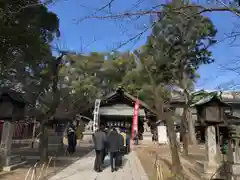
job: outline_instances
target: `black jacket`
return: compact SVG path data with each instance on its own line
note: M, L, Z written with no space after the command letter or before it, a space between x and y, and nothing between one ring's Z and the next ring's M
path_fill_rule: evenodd
M110 152L116 152L120 150L120 141L119 134L115 131L111 131L108 136L107 138L108 150Z
M95 150L103 150L105 147L106 137L105 132L104 132L100 130L96 131L93 135L93 140L95 148Z
M118 134L119 136L120 150L121 151L125 150L124 149L124 137L120 134Z

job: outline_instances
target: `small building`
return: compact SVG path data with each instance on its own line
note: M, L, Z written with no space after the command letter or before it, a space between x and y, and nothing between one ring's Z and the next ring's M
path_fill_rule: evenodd
M121 88L118 88L117 90L104 98L101 101L99 112L100 120L100 124L102 124L108 126L122 127L126 128L130 130L132 126L133 113L133 109L137 98L129 94ZM155 113L147 104L140 100L139 101L139 116L138 125L139 133L143 133L144 129L144 121L155 121Z
M24 118L24 111L26 103L25 99L23 98L23 94L7 88L4 88L0 89L0 119L3 120L16 121Z
M20 120L24 118L24 113L26 102L24 98L22 93L14 91L14 90L6 88L2 88L0 91L0 119L4 121L1 134L1 141L0 148L1 154L0 152L1 158L0 156L1 160L3 166L11 166L17 164L17 165L21 164L22 160L21 156L16 155L12 155L11 151L12 147L12 140L14 129L14 125L17 120ZM8 168L3 167L3 170L7 170Z

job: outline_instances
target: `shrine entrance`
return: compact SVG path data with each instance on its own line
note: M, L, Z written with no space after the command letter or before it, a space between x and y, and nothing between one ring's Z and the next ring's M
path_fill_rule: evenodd
M130 131L131 132L132 123L133 115L133 110L135 103L137 99L126 92L121 88L120 87L117 91L102 99L101 102L99 110L99 124L100 124L111 127L115 127L124 128ZM153 115L153 111L143 102L139 100L140 104L139 109L138 126L138 130L140 137L144 130L144 122L150 120Z
M128 116L119 114L121 115L100 115L100 124L101 124L108 127L112 127L123 128L131 132L132 126L132 119L133 119L132 115L128 115ZM139 116L138 125L138 130L140 134L142 134L144 130L143 123L144 125L145 117L143 116Z

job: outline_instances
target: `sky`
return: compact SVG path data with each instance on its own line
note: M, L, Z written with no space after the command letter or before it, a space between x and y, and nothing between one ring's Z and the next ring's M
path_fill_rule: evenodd
M148 10L158 4L163 3L163 0L115 0L111 6L95 14L96 10L105 5L110 1L108 0L57 0L57 3L49 5L49 10L55 12L58 16L60 20L60 27L61 35L58 41L56 42L61 49L71 50L71 51L84 53L93 52L105 52L115 50L123 51L136 49L145 43L150 31L143 33L140 37L129 42L128 41L149 27L151 20L151 16L131 17L127 17L119 19L109 18L105 17L110 14L118 14L127 11ZM202 65L199 70L200 77L196 84L196 89L205 89L212 90L217 89L230 90L228 89L240 90L240 85L239 75L230 69L238 67L237 61L240 56L240 43L239 39L227 38L231 32L240 32L240 19L235 14L228 12L215 12L204 14L212 20L218 30L217 37L218 43L211 48L215 62L209 65ZM202 2L203 4L204 0L197 0ZM123 46L120 44L126 44Z

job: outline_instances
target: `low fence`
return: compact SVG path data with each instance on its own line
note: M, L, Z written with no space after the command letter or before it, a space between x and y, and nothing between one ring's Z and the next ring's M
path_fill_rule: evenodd
M13 135L13 140L20 139L31 139L33 135L33 131L34 123L32 122L27 122L17 121L19 122L15 122L14 130ZM2 135L2 133L3 125L4 121L0 121L0 139ZM39 129L36 129L35 134L38 134Z

